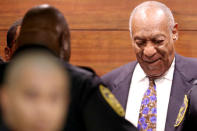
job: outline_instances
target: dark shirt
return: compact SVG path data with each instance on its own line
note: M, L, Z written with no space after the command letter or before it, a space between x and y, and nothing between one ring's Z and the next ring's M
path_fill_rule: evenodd
M2 62L0 62L0 91L1 89L2 86L1 86L3 82L3 78L6 65L6 63ZM8 130L4 124L3 125L2 117L1 108L1 104L0 107L0 131L7 131Z
M5 62L3 60L0 56L0 64Z
M7 64L6 62L2 62L2 64L0 61L0 84L1 85L2 85L3 81L4 72ZM0 88L2 87L0 86Z

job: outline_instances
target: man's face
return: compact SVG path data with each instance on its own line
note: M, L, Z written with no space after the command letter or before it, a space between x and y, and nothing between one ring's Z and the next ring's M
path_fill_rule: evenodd
M161 12L158 12L158 16L145 15L139 16L136 15L133 19L132 28L133 26L132 37L133 45L136 56L139 63L142 68L148 77L157 78L165 74L165 73L169 68L173 60L174 56L173 35L172 31L169 27L168 20Z
M20 32L20 27L22 26L18 25L20 26L17 26L16 32L14 36L14 39L12 41L12 47L11 48L7 47L6 46L5 50L6 61L9 61L16 50L17 46L17 43L16 42Z
M65 61L69 62L70 56L70 52L71 54L70 49L70 43L68 39L65 39L61 42L63 42L62 46L60 50L60 58Z
M20 30L21 26L19 26L21 25L17 26L16 33L12 42L12 48L10 49L11 53L10 51L10 58L12 56L16 49L17 45L16 46L17 43L16 42L18 37L20 33Z
M16 131L54 131L61 130L67 110L68 102L67 80L63 74L55 70L45 71L39 71L32 69L24 69L19 76L18 80L7 88L5 101L6 105L4 109L6 115L9 120L10 125L16 129Z

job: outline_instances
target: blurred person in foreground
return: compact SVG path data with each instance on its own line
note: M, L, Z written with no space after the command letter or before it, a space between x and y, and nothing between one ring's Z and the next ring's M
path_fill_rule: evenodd
M0 128L1 131L7 131L11 130L16 131L59 131L63 128L67 114L69 103L69 79L66 71L62 64L51 52L44 48L31 48L23 48L15 54L13 59L8 65L6 69L3 86L1 94L2 111L3 113L4 126Z
M19 35L20 30L20 26L22 22L22 19L19 19L13 23L8 30L7 35L7 42L6 46L4 50L5 56L5 61L3 61L0 57L0 92L1 90L1 84L3 83L3 79L4 73L7 63L11 58L16 49L16 45L17 45L16 41ZM0 117L0 123L2 122ZM1 114L1 110L0 108L0 112Z
M71 102L69 107L69 111L65 130L68 131L106 131L112 131L116 130L127 131L127 130L132 131L136 130L131 123L124 119L124 111L122 107L113 95L104 85L100 78L92 71L77 67L72 65L68 63L70 56L70 34L69 30L68 25L63 15L60 11L55 8L48 5L40 5L29 10L25 15L22 22L21 29L17 42L19 48L22 46L28 45L32 43L35 45L40 45L44 46L48 48L52 51L63 61L65 69L67 70L71 78Z

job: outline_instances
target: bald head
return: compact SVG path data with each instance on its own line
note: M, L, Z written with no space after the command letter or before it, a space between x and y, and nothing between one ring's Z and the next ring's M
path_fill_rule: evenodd
M170 10L170 9L163 4L158 2L153 1L149 1L141 4L136 7L131 14L130 21L130 30L132 41L133 48L136 55L136 57L141 67L148 77L152 79L156 79L161 77L167 72L171 65L174 59L175 50L174 48L174 44L178 38L178 24L174 23L174 19Z
M168 24L169 28L169 29L173 29L174 25L175 25L174 18L171 11L167 6L162 3L154 1L146 1L148 2L144 2L136 7L134 9L131 14L129 24L129 29L132 36L133 26L134 22L133 21L137 20L136 19L144 21L144 23L148 23L146 22L149 21L151 22L151 20L154 21L166 20Z
M66 21L63 15L60 11L53 7L48 5L41 5L33 8L28 11L25 15L23 19L23 20L19 37L17 42L18 42L19 47L30 43L35 43L43 45L47 47L53 51L64 60L68 61L70 57L70 35L68 26Z
M40 50L26 50L13 58L8 67L6 71L4 86L2 93L2 107L4 122L9 126L10 130L21 131L25 131L30 129L36 131L54 131L61 130L65 124L64 121L66 117L68 108L69 100L69 84L68 77L63 66L57 58L53 55L46 51Z

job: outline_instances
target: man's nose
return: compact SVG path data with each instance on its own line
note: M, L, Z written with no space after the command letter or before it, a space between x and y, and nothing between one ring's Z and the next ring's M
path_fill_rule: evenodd
M147 57L151 57L155 55L157 51L156 50L154 46L151 42L149 42L144 49L144 55Z

